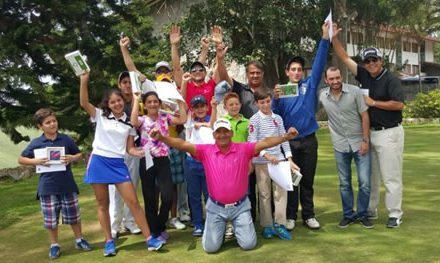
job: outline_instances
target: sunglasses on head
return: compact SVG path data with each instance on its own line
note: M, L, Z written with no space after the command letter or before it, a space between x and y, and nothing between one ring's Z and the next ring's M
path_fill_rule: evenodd
M378 60L378 58L369 58L363 61L365 62L362 63L366 64L370 64L371 62L376 63Z
M204 72L205 70L206 69L199 67L195 67L197 68L193 68L189 71L192 73L197 72Z

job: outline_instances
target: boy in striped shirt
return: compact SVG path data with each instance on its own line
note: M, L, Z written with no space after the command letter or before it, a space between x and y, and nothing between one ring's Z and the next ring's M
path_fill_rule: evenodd
M275 213L272 217L271 200L271 196L272 182L268 172L267 163L277 164L280 161L288 159L293 169L299 170L292 160L292 154L288 142L283 143L267 149L260 152L259 156L252 159L255 166L256 177L259 194L260 225L263 227L263 238L271 238L275 235L284 240L291 240L292 238L290 234L285 227L286 223L287 191L274 183L274 196ZM277 136L284 134L285 130L282 118L278 115L272 112L271 108L272 100L272 95L268 89L259 89L254 92L255 101L259 111L250 118L248 142L254 142L259 141L268 137Z

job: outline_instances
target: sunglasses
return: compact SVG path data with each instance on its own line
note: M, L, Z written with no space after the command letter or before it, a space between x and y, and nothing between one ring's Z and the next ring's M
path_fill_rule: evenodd
M362 63L366 64L370 64L371 62L376 63L378 60L378 58L371 58L364 60L364 62Z
M199 72L203 72L206 70L204 68L196 67L198 68L194 68L189 71L192 73Z
M155 71L156 74L167 74L171 72L167 69L161 69L161 68Z

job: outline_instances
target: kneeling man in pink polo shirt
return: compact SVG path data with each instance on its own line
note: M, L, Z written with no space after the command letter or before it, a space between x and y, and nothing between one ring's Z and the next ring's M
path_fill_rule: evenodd
M225 119L219 119L214 123L213 130L213 135L215 140L215 144L192 144L181 139L162 135L159 130L155 129L151 131L150 136L156 140L160 140L172 147L189 153L196 159L202 162L205 170L209 197L206 207L206 216L205 229L202 240L204 250L208 253L213 253L219 250L223 242L226 223L230 220L234 226L235 234L239 246L244 250L248 250L252 249L256 246L257 240L256 234L250 211L251 209L250 203L247 197L249 166L249 162L253 157L258 155L261 150L271 147L292 139L299 134L295 128L289 128L288 132L282 136L270 137L258 142L234 143L231 140L233 133L229 121Z

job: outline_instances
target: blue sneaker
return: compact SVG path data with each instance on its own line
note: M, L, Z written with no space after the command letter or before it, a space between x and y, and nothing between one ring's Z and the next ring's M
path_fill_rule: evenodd
M52 246L54 247L50 247L49 254L49 259L54 260L52 259L57 259L60 255L60 247L58 246Z
M105 257L114 256L116 255L116 249L115 244L113 239L111 240L106 241L104 248L104 255Z
M147 243L147 247L149 251L156 251L160 249L164 244L165 243L158 238L154 238L152 235L151 238L148 239L146 243Z
M276 233L274 231L272 227L264 227L263 230L262 234L264 238L269 239L273 237Z
M202 225L195 225L194 229L192 233L193 236L196 237L201 237L203 234L204 229Z
M83 251L88 251L92 250L92 248L88 242L86 240L82 239L78 242L76 242L75 247L78 249L85 250Z
M284 225L276 224L274 224L274 229L276 234L280 239L285 240L292 240L292 238L290 234L287 229L286 229Z

